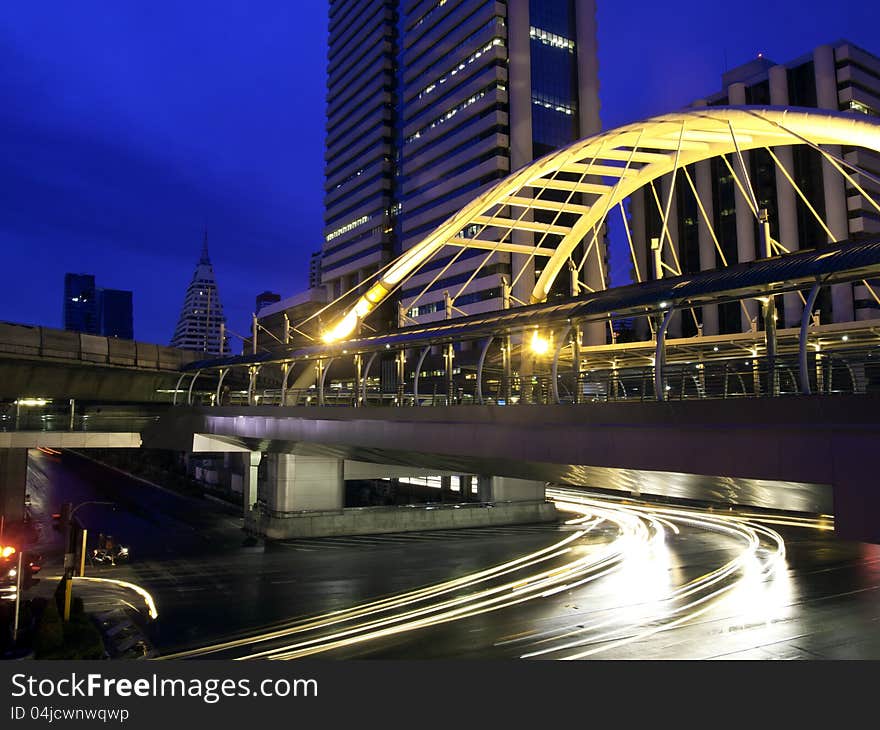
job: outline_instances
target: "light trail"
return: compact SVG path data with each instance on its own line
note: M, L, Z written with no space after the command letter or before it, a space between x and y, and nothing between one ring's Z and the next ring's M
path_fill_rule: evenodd
M685 624L717 608L732 604L731 597L771 580L786 558L782 536L764 524L781 524L827 530L830 517L794 517L660 505L621 503L609 497L566 488L548 488L547 494L560 510L574 515L564 523L575 531L551 546L466 576L285 624L237 638L161 657L165 659L181 659L242 650L236 659L294 659L361 644L547 598L592 584L622 588L620 595L634 594L631 600L616 604L609 617L538 634L526 634L497 644L530 644L521 657L554 656L565 659L583 658L637 641ZM732 547L733 556L702 575L672 586L667 540L678 538L684 528L720 534ZM629 621L621 621L621 614L641 612Z
M110 585L133 591L142 598L146 606L148 615L152 619L158 618L158 612L154 598L148 591L141 586L130 582L116 579L85 576L73 576L73 582L86 582ZM49 581L54 580L59 580L64 576L45 576L44 579Z

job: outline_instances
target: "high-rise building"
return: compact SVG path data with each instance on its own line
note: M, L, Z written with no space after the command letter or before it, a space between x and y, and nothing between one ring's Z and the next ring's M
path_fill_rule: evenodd
M259 314L262 309L267 306L279 302L281 299L281 295L267 290L256 296L254 313Z
M404 252L493 183L556 148L600 131L594 0L515 0L505 3L470 0L428 3L409 0L403 8L399 201L400 247ZM526 302L540 272L526 256L497 253L486 259L485 251L467 250L434 282L439 272L449 264L450 256L436 259L407 281L400 298L412 318L436 319L444 316L444 290L455 296L465 282L471 280L466 293L456 297L455 306L467 314L501 308L501 276L516 280L513 294ZM415 308L410 304L428 286ZM519 232L516 243L530 243Z
M760 149L742 153L746 169L760 207L768 211L771 237L790 250L822 246L832 240L853 239L880 232L880 219L875 208L815 149L802 145L773 148L773 153L801 191L797 191L768 150ZM880 59L847 41L824 45L783 65L761 56L722 75L722 90L696 102L693 106L756 105L806 107L868 115L880 115ZM724 257L716 249L711 232L688 185L676 185L668 220L668 240L674 247L683 274L764 257L753 212L723 159L718 158L687 167ZM700 320L703 335L745 332L760 324L757 302L748 302L745 309L738 303L704 306L697 317L673 318L669 332L674 336L690 336L697 333L696 319ZM843 322L880 316L880 309L865 285L839 284L822 290L815 307L823 322ZM650 189L638 192L631 197L631 229L641 271L656 279L650 241L661 236L662 216ZM828 148L828 152L875 174L880 168L880 156L860 148ZM779 326L799 326L803 304L796 293L776 298ZM880 199L880 188L868 177L856 174L854 178L868 194ZM669 176L655 187L662 201L668 198ZM739 165L732 154L728 161L736 170Z
M130 340L134 339L133 328L133 297L131 291L101 288L98 292L100 327L100 334L104 336Z
M395 255L406 251L483 190L516 169L562 145L600 131L594 0L419 0L381 1L331 0L325 205L325 238L320 276L331 300L356 286ZM398 296L413 318L436 319L444 314L444 290L454 295L465 281L471 280L467 290L454 304L467 314L501 307L501 277L513 278L526 265L513 293L526 301L539 273L524 257L498 252L485 262L485 252L467 250L438 278L450 257L436 260L411 278Z
M95 287L95 275L67 273L65 277L64 308L63 317L64 329L84 333L129 339L133 339L133 311L131 291L101 288Z
M91 334L100 334L97 295L94 275L66 273L64 283L63 326L65 330Z
M345 293L389 261L393 252L392 215L394 183L397 27L397 0L332 0L329 4L329 29L325 174L325 223L320 275L331 299Z
M212 265L209 257L206 231L201 255L190 283L187 288L179 319L170 345L178 348L201 351L207 354L221 355L229 353L225 332L225 319Z

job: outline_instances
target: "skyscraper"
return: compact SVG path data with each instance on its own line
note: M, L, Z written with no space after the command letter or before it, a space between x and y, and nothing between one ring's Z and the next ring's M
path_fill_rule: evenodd
M100 323L100 334L106 336L129 340L134 339L133 328L133 300L131 291L101 288L98 292Z
M594 0L512 0L504 4L488 0L380 1L331 0L326 160L325 235L321 273L330 300L344 293L381 267L393 254L403 253L488 186L537 157L599 129ZM411 318L435 319L444 316L444 290L453 294L470 279L467 293L456 299L456 308L468 313L500 308L501 277L513 278L525 266L513 292L526 300L539 272L523 257L496 252L487 262L478 251L467 250L443 272L450 258L436 260L412 277L399 295ZM410 306L425 289L417 304Z
M390 260L393 250L391 215L393 207L396 87L395 58L397 50L397 0L330 0L329 9L328 80L325 167L325 224L320 277L332 299L346 292Z
M465 0L444 3L405 2L402 20L402 99L399 188L400 247L404 252L493 183L540 156L577 139L600 131L594 0L512 0L506 3ZM464 295L456 297L455 306L468 314L500 308L501 276L516 280L513 294L526 302L539 274L525 256L496 253L486 260L485 251L467 250L437 279L438 273L449 264L449 256L435 260L408 281L400 296L411 317L433 319L444 316L444 290L454 296L480 267ZM427 287L416 308L409 304Z
M880 233L880 219L875 208L816 150L803 145L743 152L747 174L760 207L768 211L771 237L791 250L824 246L829 240L845 240ZM722 75L722 90L696 102L693 106L756 105L808 107L859 114L880 115L880 59L845 40L815 49L782 65L761 56ZM764 257L753 212L730 171L739 167L732 155L729 168L721 157L687 167L705 211L705 217L688 185L677 185L671 203L667 235L684 274ZM704 306L696 317L673 318L669 332L674 336L691 336L698 332L695 319L699 318L703 335L726 334L748 331L760 316L756 302L749 301L744 309L738 303ZM839 284L822 290L815 307L824 322L843 322L880 316L880 309L865 284ZM635 193L631 200L631 229L640 270L656 279L650 241L661 236L662 218L649 188ZM803 304L796 293L776 298L779 326L793 327L799 325ZM880 168L880 160L875 154L856 148L836 148L828 151L855 166L874 172ZM854 175L860 186L876 199L880 198L880 188L868 176ZM656 186L660 201L668 200L669 177ZM721 250L717 252L713 239L713 230Z
M207 354L221 355L229 353L224 333L225 320L212 265L208 254L207 237L206 231L201 255L190 283L187 288L179 319L170 346L184 349L201 351Z
M258 314L266 306L279 302L281 298L280 294L266 290L257 295L255 302L255 308L254 312Z
M99 321L97 295L94 275L66 273L64 283L63 326L65 330L80 332L90 334L99 334Z
M67 273L65 279L63 317L64 329L84 333L129 339L133 339L133 311L131 291L101 288L95 287L95 275Z

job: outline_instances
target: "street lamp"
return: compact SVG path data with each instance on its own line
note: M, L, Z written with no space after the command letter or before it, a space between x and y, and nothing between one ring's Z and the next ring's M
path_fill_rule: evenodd
M72 543L74 513L84 506L94 504L115 506L115 502L109 501L103 501L89 500L72 507L70 503L63 503L61 513L65 533L64 542L65 546L64 565L64 573L65 589L63 618L65 622L69 621L72 595L72 584L75 556ZM84 574L84 559L85 555L87 530L83 528L82 554L80 574Z

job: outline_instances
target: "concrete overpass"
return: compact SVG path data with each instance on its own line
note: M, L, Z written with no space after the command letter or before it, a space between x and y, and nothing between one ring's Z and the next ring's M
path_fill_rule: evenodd
M545 481L551 481L644 494L819 513L834 514L837 533L847 539L880 542L880 487L877 482L875 449L880 441L880 396L852 396L765 398L646 403L595 403L572 406L556 406L332 409L261 407L199 408L175 409L144 431L144 446L199 451L239 451L265 454L279 487L269 493L265 525L269 531L284 531L298 515L339 510L344 459L440 470L449 473L494 475L480 484L486 501L509 502L541 500Z

